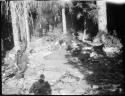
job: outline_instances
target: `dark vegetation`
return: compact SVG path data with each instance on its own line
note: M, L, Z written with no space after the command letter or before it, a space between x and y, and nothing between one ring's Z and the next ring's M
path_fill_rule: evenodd
M69 64L73 65L74 67L79 69L84 75L85 71L83 69L89 70L93 72L93 74L87 74L86 76L86 80L87 80L89 84L94 85L98 85L97 91L98 89L98 95L117 95L124 94L124 83L123 66L123 57L121 52L121 54L117 54L113 57L108 57L101 49L103 48L100 46L92 48L95 50L86 50L86 53L83 54L83 50L77 49L70 51L70 55L65 56L69 58ZM90 55L92 52L96 52L98 56L97 58L90 57ZM79 60L72 61L74 60L70 58L76 58Z
M5 56L6 52L12 49L14 45L13 44L13 40L12 27L11 23L6 17L5 19L5 15L1 15L1 51L2 53L1 54L3 59Z
M83 71L82 69L84 68L93 72L93 74L87 74L86 77L87 82L92 85L96 85L100 86L96 89L99 90L98 96L99 95L119 95L124 94L124 85L123 66L123 60L122 51L121 54L116 54L116 56L112 57L108 57L102 50L103 44L102 46L94 47L93 46L93 50L86 50L86 53L83 53L82 47L84 46L82 44L78 44L79 47L75 49L70 46L68 46L67 52L68 50L70 54L66 56L69 58L69 64L73 65L74 67L79 69L82 73ZM66 13L67 21L67 28L70 29L71 27L74 28L75 32L82 31L86 28L88 29L86 33L90 33L90 39L92 39L91 37L95 36L95 35L97 32L97 24L93 22L94 21L89 18L86 18L87 16L86 12L82 10L83 8L78 7L74 7L73 10L73 14L67 14ZM2 15L1 18L1 23L2 27L1 34L1 45L4 47L1 47L2 54L2 58L4 58L6 54L6 52L12 49L13 47L12 25L4 15ZM34 25L29 25L31 34L33 34L33 32L35 30L38 30L40 33L42 37L43 35L43 30L44 28L46 32L50 30L49 25L53 26L52 27L52 31L61 21L61 20L54 21L54 14L53 14L49 12L43 17L47 19L46 20L43 24L40 20L40 22L37 21L37 12L33 11L32 11L30 15L32 15L34 21ZM42 74L41 77L38 81L34 83L30 89L30 93L34 93L36 95L51 95L51 89L49 83L44 80L45 77ZM110 15L111 13L109 10L107 14L108 16L108 21L110 20L108 23L108 30L113 30L114 28L118 29L118 35L121 34L121 33L123 26L120 26L120 29L118 26L114 27L110 24L119 25L121 24L121 22L117 24L118 23L111 23L116 20L118 19L111 20L111 18L110 16L115 16L115 13L114 15ZM90 55L92 52L96 52L98 56L98 58L94 58L90 57ZM15 72L15 73L10 74L6 77L12 77L15 75L16 71ZM83 14L82 15L80 18L76 18L79 13ZM74 61L70 58L78 58L76 59L78 60ZM86 24L84 27L84 23L86 19ZM40 29L39 25L43 26ZM84 4L82 6L86 5L85 6L85 7L88 5ZM74 5L75 6L76 6L75 2ZM32 29L34 26L34 30ZM113 10L113 9L114 8L110 9ZM115 89L114 90L114 91L111 90ZM68 11L70 10L65 10ZM71 21L69 20L72 19Z

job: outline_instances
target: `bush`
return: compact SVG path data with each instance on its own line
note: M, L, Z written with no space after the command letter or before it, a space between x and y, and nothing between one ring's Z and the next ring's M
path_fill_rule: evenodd
M115 36L107 34L108 35L104 35L102 38L102 41L104 45L103 49L104 53L105 51L108 57L109 55L111 57L117 53L119 54L121 51L122 46L123 47L120 41L120 39Z
M105 47L117 47L119 49L123 48L122 47L122 43L121 45L120 39L114 36L107 34L108 35L105 35L102 37L102 41Z

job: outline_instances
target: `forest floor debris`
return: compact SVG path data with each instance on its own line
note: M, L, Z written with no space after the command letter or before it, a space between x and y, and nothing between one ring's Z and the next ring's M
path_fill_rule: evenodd
M77 89L77 80L74 79L76 78L82 80L83 76L76 68L72 68L72 66L67 64L67 59L65 58L66 50L64 49L58 49L55 51L51 50L50 52L45 46L45 48L41 45L42 47L36 47L38 51L38 54L37 52L32 54L31 56L29 53L29 62L31 63L27 65L29 66L25 74L23 83L25 84L19 86L23 86L23 91L25 88L25 92L23 94L29 93L28 92L31 86L34 82L38 80L40 75L43 74L45 75L45 80L49 82L51 85L52 90L52 94L75 94L67 90L66 88L70 89L75 88ZM55 84L59 81L60 83L62 82L58 80L66 74L66 72L71 72L69 73L74 74L72 76L67 78L66 77L61 81L65 82L69 82L69 84L67 85L64 83L62 83L62 86L56 86L59 84ZM60 91L62 93L56 92L55 93L55 88L60 88L58 87L63 87L65 88ZM5 89L10 87L11 88L12 86L7 83L5 84L7 84L6 88L4 88L4 92L3 93L10 94L12 93L6 93L5 90ZM9 79L8 82L13 82L14 80ZM12 94L18 94L18 91L15 90L15 93ZM76 85L71 85L75 82L76 82ZM39 44L37 40L38 45L40 45L40 41L39 39ZM68 88L68 87L72 87L73 88ZM15 88L17 87L15 84ZM18 81L17 81L18 83L20 82ZM14 86L12 83L11 84ZM71 82L72 84L70 84ZM88 84L87 86L89 86ZM35 47L34 48L35 50ZM73 77L74 76L76 77ZM54 84L56 85L53 85Z
M2 94L30 94L29 91L31 87L34 83L39 81L41 73L42 74L45 76L45 82L49 82L47 83L50 84L51 93L47 93L47 94L58 95L89 95L98 94L99 92L99 88L103 88L104 90L104 86L102 87L99 86L96 82L101 82L96 80L97 77L101 80L101 77L98 77L100 75L97 76L98 73L102 74L101 71L99 72L99 69L102 70L103 70L102 66L105 65L105 66L109 65L112 61L107 59L100 52L98 48L97 47L98 50L99 52L96 52L97 50L92 48L86 48L82 49L82 53L80 54L76 53L72 53L76 50L74 50L70 53L72 54L68 54L64 47L59 47L55 46L53 42L49 43L41 43L43 42L40 38L38 41L34 41L31 46L31 50L32 49L35 51L30 53L29 52L28 58L29 56L29 61L28 68L25 73L24 78L17 80L13 77L11 77L3 84L2 89ZM102 63L104 64L99 66L101 67L99 68L98 68L100 63ZM110 88L108 89L112 90L114 88L112 86L112 89ZM122 78L122 75L120 75L120 78ZM102 80L105 81L105 78ZM95 79L95 82L90 82L93 81L94 81ZM46 91L49 89L45 89ZM13 57L8 57L10 58L14 57L12 56ZM107 67L107 68L111 69L108 67ZM53 49L48 49L51 48Z

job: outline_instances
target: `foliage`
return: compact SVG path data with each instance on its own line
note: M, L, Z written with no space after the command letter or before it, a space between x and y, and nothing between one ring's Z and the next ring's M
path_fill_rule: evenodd
M72 4L69 4L69 12L72 14L76 13L75 12L75 10L79 9L77 13L78 19L82 18L81 17L89 19L92 19L94 23L97 23L97 7L94 1L87 1L85 2L81 1L83 2L79 1L75 2L76 1L72 2Z
M17 23L18 29L19 30L22 32L24 30L22 29L24 24L23 23L22 17L24 16L24 8L25 6L24 5L26 4L26 7L28 12L27 16L28 16L29 27L32 29L29 31L33 32L39 30L41 25L42 25L42 30L44 25L45 27L47 23L48 25L48 23L53 26L54 25L55 27L54 23L57 22L61 21L61 7L59 3L60 2L52 1L38 1L31 0L27 1L14 1L16 14L17 15L17 19L19 22ZM4 15L8 18L9 16L9 20L11 20L10 15L10 2L8 1L3 1L5 2L2 2L1 10L3 17Z
M54 28L53 32L49 32L48 35L56 38L54 39L57 40L58 40L62 38L62 32L61 28L55 27L57 28Z
M115 35L110 35L112 34L107 33L100 31L102 32L98 32L98 34L94 37L93 42L93 43L97 43L101 45L102 43L104 46L104 48L116 48L117 50L121 50L121 49L123 46L120 39Z
M87 80L89 84L93 85L97 85L98 86L97 90L99 95L106 94L106 95L115 94L123 94L123 87L122 85L124 84L123 77L124 79L123 72L123 65L122 51L120 49L124 46L121 43L119 38L114 35L108 34L101 32L100 32L96 38L101 38L101 41L102 45L98 46L92 46L94 47L90 50L83 50L85 46L83 46L80 43L81 47L80 45L79 47L74 49L74 50L70 51L71 58L78 58L78 60L74 62L72 59L69 59L69 64L73 65L76 69L76 66L84 75L83 69L85 69L89 70L93 72L93 74L86 76L86 80ZM110 57L104 52L103 47L113 47L118 49L116 50L120 50L120 53L118 54L113 55L113 57L110 56ZM95 59L94 57L96 56L91 56L91 55L93 52L96 53L97 57ZM120 79L117 79L118 78Z
M88 9L87 13L88 11L88 18L92 19L94 23L97 23L97 17L98 19L97 11L98 13L97 8L97 6L96 5L92 3L88 3L88 5L90 9Z
M109 57L103 53L102 48L101 46L99 50L99 46L93 48L94 50L87 51L86 49L86 53L83 53L82 49L81 51L76 49L73 51L71 51L71 56L70 58L78 57L78 61L73 62L71 58L70 60L69 58L69 64L70 64L76 68L78 68L84 75L83 69L85 69L89 70L93 72L94 73L86 76L86 80L87 80L89 84L93 85L97 85L99 87L96 90L99 92L96 94L103 95L103 94L106 95L111 94L116 95L116 94L120 95L118 94L123 94L123 86L122 86L124 83L123 77L124 79L123 72L123 65L122 61L123 63L122 53L120 54L118 54L113 57ZM98 54L96 55L101 55L103 56L99 56L96 58L90 57L91 52L94 52Z
M1 4L1 15L5 16L6 19L10 21L10 8L9 1L2 1Z
M53 20L53 22L60 21L61 20L60 15L60 8L61 8L59 4L55 1L48 1L50 2L46 1L39 1L35 2L37 1L31 1L33 2L29 2L28 5L30 16L31 17L34 24L33 26L35 30L39 29L41 25L43 25L41 26L48 24L46 23L52 24L52 21L50 20Z
M105 47L118 47L120 50L122 47L122 45L119 38L115 36L107 34L108 35L104 35L102 39L103 42Z

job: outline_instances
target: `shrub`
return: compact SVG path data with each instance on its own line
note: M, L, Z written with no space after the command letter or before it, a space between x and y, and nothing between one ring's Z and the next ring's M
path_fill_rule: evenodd
M120 49L122 48L122 43L121 45L120 39L112 35L107 34L107 35L102 36L102 42L103 42L105 47L116 47Z

